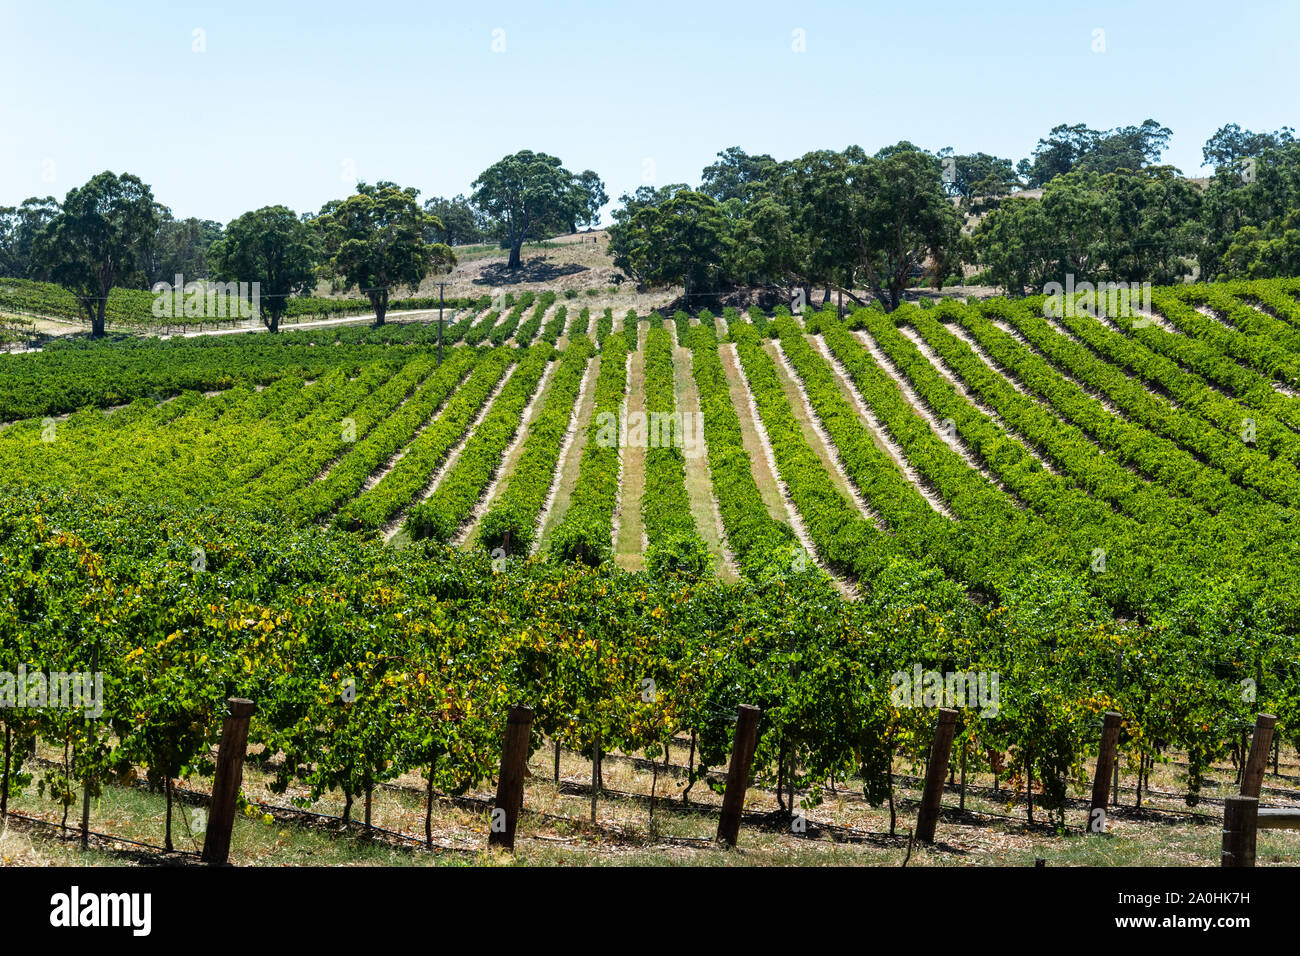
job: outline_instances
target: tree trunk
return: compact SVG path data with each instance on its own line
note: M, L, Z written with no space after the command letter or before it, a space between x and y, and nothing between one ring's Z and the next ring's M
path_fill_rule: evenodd
M65 786L70 782L71 774L71 763L69 755L69 751L70 743L65 740L65 744L63 756L63 764L64 782ZM69 804L66 798L63 798L63 813L60 827L66 830Z
M272 333L278 333L281 316L279 312L268 312L262 315L262 320L268 331Z
M889 834L891 837L895 835L896 825L896 811L894 795L894 779L892 767L894 755L894 741L890 740L889 747L887 769L887 785L890 815L890 829Z
M510 243L510 253L507 267L510 269L516 269L521 267L521 248L523 243L523 239L512 239Z
M375 327L383 326L385 322L385 318L388 305L389 294L387 288L377 292L369 293L370 299L375 312Z
M969 742L964 740L960 761L960 783L959 810L964 812L965 808L966 792L966 781L967 757L969 746Z
M97 302L95 311L95 315L92 321L92 337L98 338L106 336L106 314L107 294L100 296Z

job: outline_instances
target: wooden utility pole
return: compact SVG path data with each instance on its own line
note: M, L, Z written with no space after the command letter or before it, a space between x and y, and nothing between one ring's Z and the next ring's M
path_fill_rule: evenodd
M228 714L224 720L217 760L207 827L202 855L202 862L224 866L228 860L237 799L242 782L242 767L245 760L250 718L254 711L254 703L248 699L232 698L227 700Z
M516 828L523 797L523 788L533 716L532 708L521 705L512 705L509 710L496 796L490 824L489 846L501 846L513 852Z
M918 816L916 831L916 841L932 843L939 813L944 782L947 776L951 749L958 714L955 709L943 708L939 710L937 725L932 743L921 807Z
M738 716L717 835L717 840L732 848L737 844L745 795L757 739L757 731L760 709L751 705L739 705Z

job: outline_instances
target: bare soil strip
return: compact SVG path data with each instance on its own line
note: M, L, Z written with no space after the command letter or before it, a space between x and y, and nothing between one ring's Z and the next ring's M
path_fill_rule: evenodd
M1020 438L995 411L986 405L969 391L964 384L948 369L940 356L936 354L916 331L909 327L902 327L899 331L912 342L920 353L953 388L959 395L980 412L991 420L1006 433L1018 439L1028 454L1035 458L1044 469L1054 475L1058 473L1048 461L1039 455L1032 445Z
M435 372L431 372L425 378L413 384L406 394L383 418L389 418L412 399L419 390L425 385ZM351 447L344 450L337 456L327 463L318 474L306 484L309 486L327 478L333 469L352 449ZM468 375L468 372L457 384L456 388L450 391L442 404L435 411L429 422L435 420L447 402L451 400ZM380 424L377 420L365 435L356 436L358 444L366 437ZM428 426L428 421L421 429ZM405 454L404 448L400 454Z
M1234 331L1240 331L1236 326L1231 323L1221 314L1208 305L1202 304L1194 305L1195 310L1203 316L1215 322L1224 328Z
M616 563L625 570L636 571L644 570L647 544L642 513L642 507L645 485L645 465L646 449L640 445L634 446L627 441L627 418L631 415L645 412L645 340L648 324L638 323L639 349L627 356L627 369L625 390L622 408L623 420L620 426L620 474L614 511L613 542Z
M1148 319L1153 326L1169 334L1180 335L1184 334L1178 327L1170 323L1165 317L1154 311L1145 311L1135 308L1134 312L1141 317ZM1104 320L1123 335L1123 330L1107 315Z
M1055 318L1044 316L1039 316L1053 331L1065 337L1075 344L1091 350L1087 344L1074 333L1062 325Z
M778 342L765 339L764 347L775 361L783 390L792 408L802 407L804 413L798 416L805 440L830 473L838 489L853 502L862 516L871 521L881 530L888 530L887 522L871 508L848 476L837 447L826 432L808 396L804 385Z
M497 398L519 367L517 362L507 370L461 438L448 455L442 466L437 470L429 483L412 503L425 501L431 497L441 480L455 465L468 441L491 410ZM400 510L397 515L382 528L382 537L385 542L390 542L402 528L409 505Z
M488 316L493 312L493 308L489 306L475 315L468 328L472 328L480 326Z
M586 435L594 413L595 399L595 382L600 370L601 357L597 352L588 363L556 466L556 474L539 517L539 530L532 549L533 553L544 552L552 531L567 511L578 476L581 456L581 444L578 437Z
M1226 320L1223 315L1207 305L1195 305L1196 311L1227 329L1240 332L1238 328ZM1270 379L1271 387L1280 394L1293 398L1300 394L1297 390ZM1251 370L1251 365L1229 355L1244 368Z
M1154 325L1171 334L1186 336L1182 330L1171 324L1162 316L1153 312L1138 312L1144 317L1151 319ZM1210 307L1202 305L1196 307L1197 311L1228 329L1235 330L1235 327L1227 323ZM1300 396L1300 391L1270 380L1271 387L1280 394L1292 398ZM1247 362L1235 356L1224 353L1220 353L1226 358L1234 362L1247 371L1255 371ZM1224 394L1235 398L1236 396L1213 383L1206 382L1212 387ZM1114 322L1106 321L1113 326ZM1122 328L1117 330L1123 332Z
M1004 369L987 355L980 344L959 324L953 323L943 325L947 331L965 343L985 365L998 374L1014 389L1021 394L1032 399L1039 404L1047 407L1040 398L1027 390L1014 376Z
M528 433L528 425L537 409L545 402L554 374L560 363L558 355L546 368L531 401L524 410L519 426L511 443L505 451L500 465L482 497L472 510L469 518L453 541L454 547L462 547L472 540L481 520L490 508L502 484L513 472Z
M953 515L946 502L930 484L917 473L908 460L901 447L894 440L861 395L847 370L830 349L821 336L811 339L833 370L839 382L842 393L849 398L880 449L889 455L901 472L914 486L932 508L950 519Z
M441 404L435 408L427 420L411 435L406 444L385 463L367 478L358 494L362 494L371 490L390 473L393 469L406 455L411 444L425 431L437 421L449 401L454 397L456 392L464 383L469 376L471 370L467 370L455 386L448 394Z
M719 356L727 378L731 402L736 410L741 428L743 446L751 461L751 469L761 496L769 514L775 521L786 522L788 513L783 493L777 479L775 466L770 450L759 437L756 409L749 393L747 383L743 383L734 345L719 343Z
M1153 354L1162 355L1186 373L1200 378L1204 385L1225 397L1234 400L1239 400L1231 391L1214 381L1205 377L1176 359L1151 349ZM1171 335L1184 335L1177 328L1170 325L1160 316L1154 313L1137 311L1137 314L1150 320L1152 325ZM1103 314L1096 317L1095 321L1133 341L1138 341L1122 328L1110 317ZM1238 365L1244 368L1249 368L1238 360ZM1225 357L1231 359L1230 355Z
M1129 368L1113 360L1108 356L1096 350L1062 326L1056 320L1049 318L1043 320L1056 332L1068 338L1076 344L1086 349L1098 360L1106 363L1121 372L1128 379L1143 388L1154 396L1167 402L1176 409L1180 408L1181 404L1171 396L1153 385L1141 376L1135 373ZM1085 321L1098 321L1094 318Z
M1211 389L1227 398L1237 401L1236 396L1215 381L1211 381L1192 368L1189 368L1177 359L1153 349L1147 349L1154 355L1159 355L1173 363L1189 375L1200 379L1205 388ZM1144 343L1139 341L1126 332L1116 324L1114 319L1107 315L1097 315L1093 321L1098 324L1106 326L1111 332L1116 332L1136 343L1145 347ZM1151 312L1137 312L1142 315L1152 320L1152 325L1156 325L1166 332L1180 336L1180 332L1171 325L1161 325L1165 320Z
M781 514L772 515L780 521L783 517L794 532L805 553L823 571L846 598L851 599L857 597L857 588L828 569L820 557L786 484L780 477L772 448L749 384L739 361L735 343L726 343L719 347L733 397L741 423L742 432L748 433L751 428L763 459L766 463L770 478L780 497ZM750 442L746 433L746 446ZM750 456L757 464L758 458Z
M1134 424L1127 414L1123 411L1102 391L1079 378L1044 353L1015 328L1004 323L994 322L993 324L1034 355L1051 365L1053 371L1063 379L1081 390L1105 407L1109 413L1126 422Z
M725 532L713 487L713 482L708 463L707 447L701 422L698 390L692 374L692 354L689 349L679 347L674 350L674 378L677 408L685 420L694 423L692 432L699 446L699 455L684 454L685 484L697 531L713 555L720 578L727 582L739 581L740 575L734 555L727 546Z
M529 343L521 343L518 339L518 330L530 320L532 308L528 309L508 342L516 346L532 344L541 341L541 337L545 331L547 323L562 303L558 298L543 312L538 327Z
M963 327L954 324L943 326L951 333L965 343L980 360L1014 389L1032 401L1049 414L1059 421L1064 419L1055 407L1037 395L1029 392L1011 375L1005 371L986 354L975 340L971 338ZM1105 450L1092 434L1082 428L1075 426L1083 437L1103 454ZM1149 481L1132 462L1116 460L1131 473L1145 481Z
M937 418L929 407L915 391L908 380L878 345L866 330L862 330L856 333L880 368L893 380L907 402L938 437L963 459L967 466L980 473L983 477L1002 491L1019 507L1023 507L1023 503L1002 485L970 450L958 435L955 428L950 430Z

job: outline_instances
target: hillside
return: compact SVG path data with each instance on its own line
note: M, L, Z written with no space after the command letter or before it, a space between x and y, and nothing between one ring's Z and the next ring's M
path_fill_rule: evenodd
M1210 861L1219 825L1203 808L1235 791L1255 715L1279 718L1271 799L1299 803L1293 646L1300 620L1295 511L1300 508L1300 280L1159 288L1152 313L1045 311L1040 300L929 301L890 313L644 313L627 291L591 296L603 253L560 242L526 257L534 281L449 313L440 363L435 326L415 319L377 328L319 323L280 334L51 343L40 353L0 357L0 619L14 623L15 654L88 654L62 609L97 607L111 679L132 693L107 705L148 714L176 679L191 716L115 743L125 761L149 760L146 740L210 756L227 694L261 701L252 739L289 761L252 770L260 813L286 828L299 818L262 787L278 772L311 812L348 815L363 795L397 843L417 843L421 781L440 795L442 849L470 846L482 835L458 810L486 802L507 704L528 700L538 720L532 777L549 775L552 750L563 758L563 780L527 784L526 807L577 817L570 794L599 729L611 797L578 861L644 843L648 861L673 857L700 832L683 819L643 826L632 810L662 791L656 763L669 748L668 777L724 765L738 703L764 711L753 770L767 824L788 829L796 801L812 836L877 841L882 860L907 849L894 816L915 810L915 781L934 735L934 706L895 699L900 673L983 674L981 696L957 696L957 750L973 790L941 830L966 851L1099 859L1071 841L1081 833L1103 710L1122 714L1121 779L1144 809L1115 808L1108 824L1128 841L1113 862ZM791 834L757 838L763 854L793 852L824 863L862 861ZM453 293L466 303L500 266L498 255L465 256ZM122 792L119 812L152 835L157 805ZM434 770L415 713L446 733ZM1271 861L1295 863L1295 841L1281 834L1266 844ZM15 800L33 820L50 815L32 783ZM283 859L244 832L246 862ZM523 838L542 848L556 831L534 822ZM58 762L50 723L36 760ZM170 775L209 787L192 763ZM537 862L564 862L564 853L534 851Z

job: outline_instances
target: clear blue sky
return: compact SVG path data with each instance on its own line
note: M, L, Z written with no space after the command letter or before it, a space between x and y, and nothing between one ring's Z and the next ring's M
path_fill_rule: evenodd
M467 193L477 173L504 154L526 148L554 153L572 170L596 169L613 199L645 181L694 183L718 150L733 145L787 159L813 149L858 144L871 151L904 138L932 151L946 146L1021 159L1055 124L1081 122L1103 129L1154 118L1175 131L1166 161L1199 175L1204 139L1227 121L1256 130L1298 125L1296 43L1300 4L1290 2L946 2L653 2L536 0L527 3L353 2L17 2L0 2L0 205L66 191L104 169L137 173L179 217L194 215L225 221L249 209L280 202L302 212L349 193L345 175L417 186L424 195ZM496 29L504 30L504 53L492 51ZM1105 52L1093 52L1097 29L1104 30ZM803 30L806 52L795 52L796 30Z

